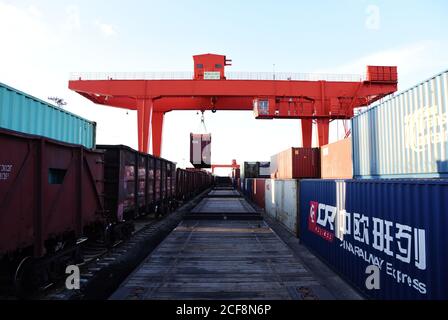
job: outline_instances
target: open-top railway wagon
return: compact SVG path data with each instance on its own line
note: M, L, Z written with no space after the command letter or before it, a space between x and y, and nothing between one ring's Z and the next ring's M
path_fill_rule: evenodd
M134 220L153 212L158 216L166 214L179 204L212 184L212 177L208 172L176 169L176 164L167 160L138 152L128 147L103 145L94 150L78 145L67 144L41 137L0 129L0 223L0 282L15 286L20 291L30 291L34 288L41 287L58 279L64 273L67 265L80 263L83 259L81 244L90 241L101 242L106 248L116 241L128 238L134 230Z
M85 148L83 146L66 144L38 136L33 136L0 129L0 212L0 274L20 284L25 279L32 284L48 283L59 273L65 271L66 264L79 262L81 258L78 246L88 237L98 232L104 220L102 199L103 191L103 153Z

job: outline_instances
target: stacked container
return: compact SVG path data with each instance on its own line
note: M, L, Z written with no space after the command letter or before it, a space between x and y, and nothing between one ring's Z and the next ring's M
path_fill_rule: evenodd
M353 161L355 178L439 178L448 176L448 70L354 117L352 121L353 139Z
M300 180L300 240L365 295L374 299L448 299L448 262L446 255L448 240L448 184L448 180L388 179L361 179L357 180ZM373 272L367 272L369 266L378 267L379 277L379 289L369 290L366 286L367 277Z
M270 162L262 162L256 161L258 162L244 162L243 166L242 167L241 176L243 179L246 178L269 178L270 176Z
M298 222L298 196L299 180L293 179L280 180L274 179L265 179L265 211L267 215L283 224L288 230L298 236L299 235Z
M347 138L328 145L322 146L320 150L321 156L321 178L326 179L351 179L353 176L352 147L352 142L351 138Z
M271 174L271 178L278 179L290 179L313 178L320 178L320 153L319 148L290 148L271 157L271 164L270 168Z
M302 241L333 268L368 297L376 299L448 299L448 261L445 257L448 241L447 235L448 223L448 180L440 179L448 176L448 72L443 72L424 82L373 107L353 118L352 123L352 145L353 167L355 180L300 180L300 228ZM379 275L378 289L370 290L366 284L374 269ZM393 70L382 73L372 73L372 77L388 78Z

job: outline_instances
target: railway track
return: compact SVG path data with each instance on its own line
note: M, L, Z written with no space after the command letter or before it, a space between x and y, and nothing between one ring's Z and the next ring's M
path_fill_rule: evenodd
M135 231L129 240L117 243L110 250L106 250L102 243L86 243L83 248L84 261L80 266L80 290L67 290L64 281L55 283L35 294L31 299L42 300L87 300L96 299L127 300L157 300L161 299L176 300L212 299L303 300L338 299L340 283L332 286L323 284L327 280L312 270L323 267L316 265L311 266L299 258L290 243L295 240L282 241L278 228L271 229L272 222L264 218L260 209L246 200L237 192L231 188L221 186L205 192L161 219L147 217L136 222ZM1 299L15 299L9 295Z
M182 221L161 243L126 279L110 297L111 300L190 300L201 299L210 300L231 299L306 300L333 299L337 298L314 275L268 225L264 220L260 212L233 190L221 188L213 190L185 215Z

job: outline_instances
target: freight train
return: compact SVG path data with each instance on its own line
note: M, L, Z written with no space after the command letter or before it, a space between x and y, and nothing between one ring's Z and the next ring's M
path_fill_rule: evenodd
M189 199L212 185L213 176L206 171L176 169L176 164L164 159L141 153L123 145L100 145L93 149L53 140L48 138L0 129L0 238L0 281L8 285L15 286L17 291L30 291L58 279L65 271L66 265L82 262L82 244L89 241L100 241L107 248L116 241L128 238L134 230L134 222L142 216L154 213L156 217L166 214L181 202Z

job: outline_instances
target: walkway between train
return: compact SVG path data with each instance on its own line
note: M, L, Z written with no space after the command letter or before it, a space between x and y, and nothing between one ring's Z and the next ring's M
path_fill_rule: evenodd
M110 299L213 299L279 299L283 300L298 299L337 299L303 264L293 252L266 223L247 201L231 190L214 190L195 207L180 224L143 262L123 283L119 289L112 295Z

